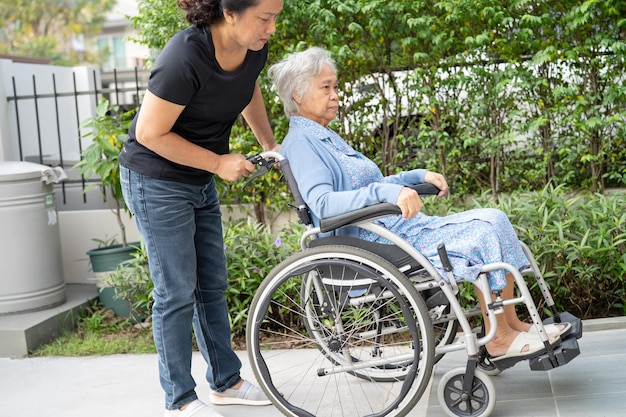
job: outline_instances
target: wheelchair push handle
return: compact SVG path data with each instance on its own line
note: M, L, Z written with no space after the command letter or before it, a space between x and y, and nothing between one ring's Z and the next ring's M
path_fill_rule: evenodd
M242 190L252 181L256 178L263 175L268 172L277 164L287 182L289 188L296 203L296 206L289 206L295 209L300 220L303 224L307 225L312 223L307 207L300 193L294 176L290 167L289 162L284 156L277 152L273 151L266 151L246 158L258 167L257 171L249 177L243 185Z
M288 161L280 153L272 151L267 151L247 157L247 160L258 166L256 172L249 176L241 188L243 189L256 178L263 175L271 170L274 165L277 164L281 170L295 199L298 206L302 206L305 204L299 191Z
M258 166L257 170L251 175L247 179L242 186L243 191L252 181L258 177L263 175L271 170L273 165L276 163L276 158L270 154L263 158L262 154L256 154L245 158L249 161Z

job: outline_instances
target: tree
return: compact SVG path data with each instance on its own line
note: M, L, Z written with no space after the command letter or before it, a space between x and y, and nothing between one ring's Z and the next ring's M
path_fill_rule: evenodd
M99 32L101 25L105 21L106 13L115 6L116 0L16 0L9 2L5 1L0 3L0 53L35 57L50 58L55 64L75 64L86 58L79 56L72 46L74 40L79 36Z
M309 1L285 1L270 48L269 65L291 52L315 45L329 50L338 65L342 107L334 126L351 144L376 161L385 173L422 166L445 174L457 194L478 193L488 187L494 195L515 190L537 190L552 182L601 191L606 185L626 186L626 88L624 82L626 7L624 1L578 0L535 1L525 0L313 0ZM161 0L140 0L140 14L135 21L147 45L158 50L183 23L174 3ZM281 138L288 127L281 108L263 74L261 84L277 138ZM253 136L234 129L240 150L254 150Z
M138 36L135 41L148 47L153 51L159 52L171 37L177 32L188 25L185 20L181 11L177 6L175 1L169 0L138 0L137 4L138 10L138 15L130 17L132 22L138 33Z
M564 120L574 127L570 137L570 145L577 150L578 161L582 169L581 181L589 186L593 192L605 190L607 178L616 179L623 184L626 179L624 157L626 153L624 138L626 131L626 87L624 83L626 64L626 3L622 1L607 1L589 0L574 6L564 17L567 37L572 44L564 53L573 77L577 80L568 91L570 98L570 116ZM569 164L576 163L569 154L564 153L564 163ZM609 164L617 165L622 170L607 173Z

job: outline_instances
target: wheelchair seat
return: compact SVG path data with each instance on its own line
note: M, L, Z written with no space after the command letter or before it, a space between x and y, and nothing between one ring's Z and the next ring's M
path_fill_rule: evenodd
M349 236L329 236L310 240L308 247L317 247L327 245L343 245L361 248L378 255L390 262L406 275L411 275L423 269L417 261L396 245L373 242Z
M441 306L448 306L450 302L445 295L418 261L396 245L373 242L350 236L328 236L310 240L308 244L309 248L333 245L343 245L359 248L375 254L388 261L413 282L424 282L429 281L433 284L428 288L423 289L421 292L429 309Z

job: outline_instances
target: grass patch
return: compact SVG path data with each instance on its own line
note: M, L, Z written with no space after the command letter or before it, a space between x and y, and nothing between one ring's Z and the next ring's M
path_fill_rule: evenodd
M151 322L133 323L127 319L115 316L112 310L107 310L95 303L81 313L76 329L65 332L50 342L41 346L29 354L30 357L65 356L100 356L118 354L148 354L157 353L153 340ZM233 339L233 349L245 350L245 336ZM194 351L199 351L194 337L192 347Z
M153 342L151 325L144 323L135 324L124 318L116 317L111 310L106 310L96 304L82 312L76 330L66 332L47 344L41 346L29 355L33 357L50 356L98 356L116 354L138 354L157 353Z

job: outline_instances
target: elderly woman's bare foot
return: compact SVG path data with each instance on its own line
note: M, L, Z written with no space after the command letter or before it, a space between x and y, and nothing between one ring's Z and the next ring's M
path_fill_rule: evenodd
M511 357L521 356L524 357L536 352L543 350L545 346L539 337L538 333L533 331L529 332L521 332L510 329L505 331L499 331L493 339L486 344L487 351L492 358L496 358L504 356ZM548 341L553 345L559 341L559 335L548 334Z
M571 323L565 322L561 323L556 323L544 325L545 330L548 335L551 342L553 342L557 337L562 335L568 332L571 328ZM525 323L520 321L520 324L515 326L511 326L512 329L533 334L538 335L537 331L535 329L534 325L529 323Z
M511 346L514 342L517 337L521 332L513 330L501 330L503 331L498 331L492 340L486 344L487 351L491 357L496 357L504 355L508 353ZM522 348L527 350L530 348L527 346L522 346Z

